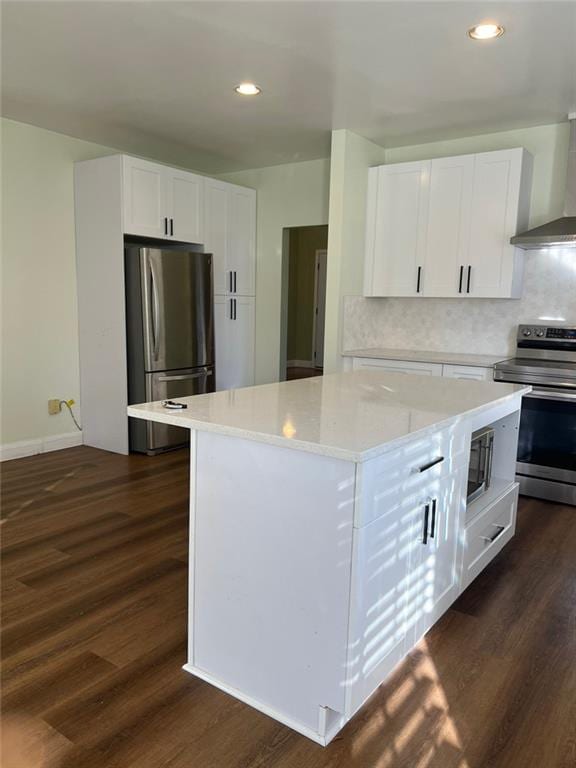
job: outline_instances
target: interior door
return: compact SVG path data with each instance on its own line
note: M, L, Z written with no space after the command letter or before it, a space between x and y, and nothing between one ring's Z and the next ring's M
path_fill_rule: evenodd
M163 210L164 203L162 190L163 166L136 158L125 156L123 160L124 229L125 233L149 237L162 238L166 237L165 218L169 214Z
M210 365L194 369L146 374L146 395L149 402L190 396L214 391L214 369ZM147 452L152 453L177 447L187 443L189 439L189 429L153 422L147 422Z
M213 363L214 351L213 345L212 274L211 255L184 251L165 251L157 249L141 249L141 266L144 313L145 339L145 366L147 371L160 371L189 368Z
M203 178L192 173L166 168L164 172L164 193L166 197L166 210L170 211L169 215L170 219L169 234L172 238L180 241L200 244L204 242L203 231Z
M472 197L472 187L474 168L474 155L462 155L464 156L436 159L431 162L430 192L426 241L425 280L425 295L451 297L466 294L469 259L468 252Z
M326 297L327 261L327 250L318 250L316 253L315 276L315 296L314 319L314 342L313 346L314 360L314 365L318 368L323 368Z
M226 284L226 290L241 296L255 296L255 250L256 194L254 190L230 185L228 205L228 214L229 220L228 235L229 239L227 253L226 278L231 280L230 285Z
M367 275L365 296L415 296L422 292L428 276L424 272L426 223L427 218L430 160L378 167L377 171L376 200L374 215L374 243L371 275Z

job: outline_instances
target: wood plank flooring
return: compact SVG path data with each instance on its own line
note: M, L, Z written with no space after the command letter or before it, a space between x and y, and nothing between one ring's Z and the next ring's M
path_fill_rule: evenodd
M188 461L185 451L157 457L121 456L81 447L3 464L2 526L3 710L25 714L29 738L45 745L44 768L423 768L574 768L576 764L576 509L521 498L517 535L504 551L473 584L388 681L328 748L324 749L180 669L185 660Z

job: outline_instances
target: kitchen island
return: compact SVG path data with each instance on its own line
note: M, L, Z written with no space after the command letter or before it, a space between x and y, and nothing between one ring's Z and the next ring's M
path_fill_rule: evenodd
M353 372L182 398L188 409L169 412L159 402L128 407L129 416L186 427L191 431L189 606L188 660L185 669L322 744L327 744L471 581L503 547L514 533L518 490L514 478L521 397L530 387L367 371ZM467 504L471 438L474 432L489 425L493 429L492 480L484 494Z

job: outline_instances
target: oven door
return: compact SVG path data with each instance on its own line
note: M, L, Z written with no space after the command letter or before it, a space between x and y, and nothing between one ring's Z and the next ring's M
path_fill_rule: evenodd
M519 432L517 471L521 481L521 491L529 495L541 495L530 492L545 486L549 491L545 497L568 503L576 504L576 391L537 388L523 398Z

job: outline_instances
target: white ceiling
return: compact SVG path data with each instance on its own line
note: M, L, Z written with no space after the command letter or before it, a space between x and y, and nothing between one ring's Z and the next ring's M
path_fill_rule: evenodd
M576 107L576 2L331 2L185 2L105 2L86 0L67 2L3 1L2 112L7 117L133 152L213 172L324 157L329 153L330 129L346 127L386 146L399 145L561 121ZM503 38L485 43L473 42L465 36L468 26L486 19L496 20L507 28ZM240 80L253 80L263 88L260 97L242 98L232 91Z

